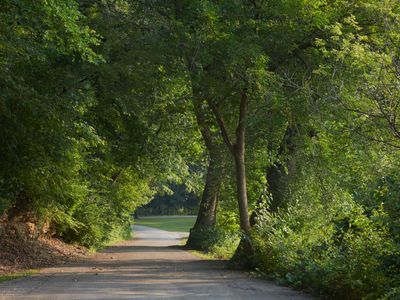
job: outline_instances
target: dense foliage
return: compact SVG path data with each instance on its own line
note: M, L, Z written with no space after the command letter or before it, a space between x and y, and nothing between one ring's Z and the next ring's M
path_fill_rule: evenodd
M16 218L28 219L41 225L51 224L52 232L68 241L75 241L88 246L98 246L116 233L129 231L132 213L137 206L147 202L157 190L163 190L166 183L187 176L189 172L183 156L193 150L185 144L185 136L194 135L190 113L180 111L164 113L171 109L167 104L181 91L175 88L174 82L158 78L162 73L157 67L149 66L141 72L131 72L141 61L135 58L140 54L137 43L121 49L121 44L126 42L122 33L134 35L139 28L129 23L123 28L119 28L122 16L128 18L129 11L122 8L82 1L10 1L2 2L0 46L1 105L0 186L1 211L7 210L9 222ZM168 133L170 129L181 125L187 128L173 135ZM153 77L151 82L142 80L146 77ZM200 150L193 149L194 156Z
M67 241L96 246L129 229L132 211L153 198L166 199L171 186L181 189L182 200L199 197L204 186L199 215L200 248L224 255L245 252L250 265L269 277L336 299L397 299L400 295L400 120L400 3L396 0L326 0L250 1L162 0L140 1L118 0L94 1L90 0L36 1L4 0L0 12L0 209L9 221L26 218L42 226L50 224L51 232Z

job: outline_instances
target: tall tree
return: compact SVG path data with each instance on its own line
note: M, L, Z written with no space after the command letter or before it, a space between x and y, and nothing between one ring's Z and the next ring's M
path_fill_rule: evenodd
M193 98L194 108L198 126L203 138L208 154L208 164L205 179L205 183L195 224L190 231L190 234L186 245L193 248L200 249L206 249L209 245L207 239L214 234L216 222L218 201L224 174L224 153L221 147L218 136L216 136L212 129L213 125L213 122L209 120L209 115L204 106L206 104L202 101L198 92L194 92Z

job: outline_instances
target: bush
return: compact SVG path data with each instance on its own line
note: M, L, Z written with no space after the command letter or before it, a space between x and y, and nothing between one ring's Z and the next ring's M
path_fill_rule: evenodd
M391 239L387 228L380 223L374 222L374 218L382 216L385 212L377 210L370 216L366 216L364 209L348 195L343 193L323 203L317 201L313 202L302 198L275 214L264 211L254 234L254 240L256 251L256 258L260 270L282 280L296 287L310 287L316 292L327 296L331 299L376 299L383 295L394 281L382 266L384 259L395 254L395 244ZM389 293L396 293L395 289Z

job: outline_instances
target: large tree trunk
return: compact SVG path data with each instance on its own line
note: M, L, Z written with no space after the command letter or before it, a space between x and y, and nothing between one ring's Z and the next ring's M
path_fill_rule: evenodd
M239 206L240 225L242 230L245 235L249 234L251 229L249 220L248 209L246 174L245 161L245 141L247 105L248 105L247 91L245 88L242 92L239 109L239 116L236 131L236 138L235 142L232 142L225 122L217 106L210 100L208 102L213 112L220 129L224 142L233 156L235 163L237 194L238 208Z
M203 250L207 249L210 243L210 239L214 232L216 221L216 216L219 192L222 182L222 173L223 173L221 161L221 157L218 150L214 149L210 151L210 157L207 171L206 180L202 196L196 221L193 227L190 231L189 237L186 246L196 249Z
M250 229L251 231L248 209L247 186L246 178L245 157L245 141L246 123L248 99L247 96L247 89L244 89L242 92L239 109L239 117L236 130L236 141L234 144L230 143L228 145L231 149L231 153L233 154L235 161L236 177L237 195L239 211L240 221L240 225L242 230L245 235L245 239L249 241ZM246 250L250 250L251 246L250 247ZM248 254L253 254L249 252Z
M222 181L222 168L220 160L220 156L216 153L215 149L214 151L210 151L210 158L208 166L205 185L202 197L200 204L197 218L195 223L194 228L198 228L211 227L215 225L216 221L216 216L218 197Z
M254 262L253 258L254 252L250 234L251 228L248 210L248 201L246 177L245 154L245 137L247 106L247 99L246 90L244 90L241 99L239 111L239 119L236 131L236 142L232 148L232 153L235 159L236 178L237 194L239 211L240 221L240 226L244 234L236 251L232 258L232 262L238 265L242 268L254 268Z
M250 234L251 228L248 210L247 185L246 178L246 173L244 153L244 141L242 145L236 144L235 147L235 151L234 155L235 159L236 179L237 193L240 221L240 226L244 234L242 237L238 247L235 252L231 260L233 264L241 268L252 269L254 266L253 256L254 254L253 244L252 243Z
M198 89L193 88L193 102L197 123L209 155L209 159L205 184L196 221L193 228L190 231L189 237L186 246L194 249L205 250L211 245L210 239L213 237L215 228L218 198L223 176L223 156L218 142L212 133L204 111L202 105L203 103Z
M244 153L244 144L242 145L236 145L234 155L235 161L236 179L237 195L239 211L240 221L240 226L243 232L247 235L250 233L250 225L248 211L247 187L246 178L246 173Z
M239 263L241 267L249 268L253 268L253 261L252 257L254 253L250 234L251 229L248 210L247 184L246 179L245 154L245 141L246 123L248 99L247 96L247 89L245 88L242 92L239 109L239 116L235 134L236 138L234 143L230 138L227 126L217 106L210 100L208 102L213 112L220 129L224 141L234 158L236 175L237 198L239 211L240 225L243 235L240 243L232 259L235 263Z

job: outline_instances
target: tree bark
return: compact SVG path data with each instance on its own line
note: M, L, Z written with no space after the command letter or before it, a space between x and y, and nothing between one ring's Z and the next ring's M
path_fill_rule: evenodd
M222 181L220 155L218 155L217 150L213 150L208 153L210 153L210 157L208 166L207 171L206 180L202 196L196 221L193 229L198 229L208 227L213 227L216 222L216 216L218 197Z
M240 101L239 114L235 135L236 139L234 143L232 142L225 122L217 106L212 101L208 100L209 105L214 114L222 136L224 141L234 158L236 175L237 198L238 204L241 230L244 234L232 260L239 263L241 267L252 268L253 264L252 256L254 255L254 250L251 242L250 235L251 228L248 210L248 201L246 175L245 158L245 143L246 123L248 99L247 96L247 89L245 88L242 92Z
M206 180L195 224L191 229L186 246L196 249L205 250L210 246L210 239L212 236L215 229L217 208L219 193L222 182L222 167L220 159L221 156L215 152L219 150L210 151L210 157L207 171Z
M208 151L209 159L205 184L195 224L191 230L186 245L191 248L202 250L205 250L209 245L208 239L215 228L218 198L223 176L223 170L222 155L220 146L213 135L205 116L205 113L202 107L202 103L198 89L193 89L193 103L197 122L206 147Z
M239 211L241 229L247 236L250 232L251 227L250 224L248 210L247 184L246 179L245 154L245 141L247 105L248 105L247 91L245 88L242 92L239 109L239 116L236 129L236 138L235 143L232 143L226 124L216 105L210 100L208 102L213 112L220 129L224 141L234 158L235 164L236 178L237 196Z
M236 180L237 194L238 204L240 219L240 226L245 234L249 234L251 226L250 225L248 211L247 185L246 178L246 172L244 154L241 150L236 150L234 156L235 160Z
M236 132L236 142L233 148L233 153L235 160L236 178L237 194L241 228L246 235L250 235L250 229L251 229L248 211L247 183L246 180L245 153L245 137L247 106L247 99L246 90L243 90L241 98L239 112L239 118L237 127Z

